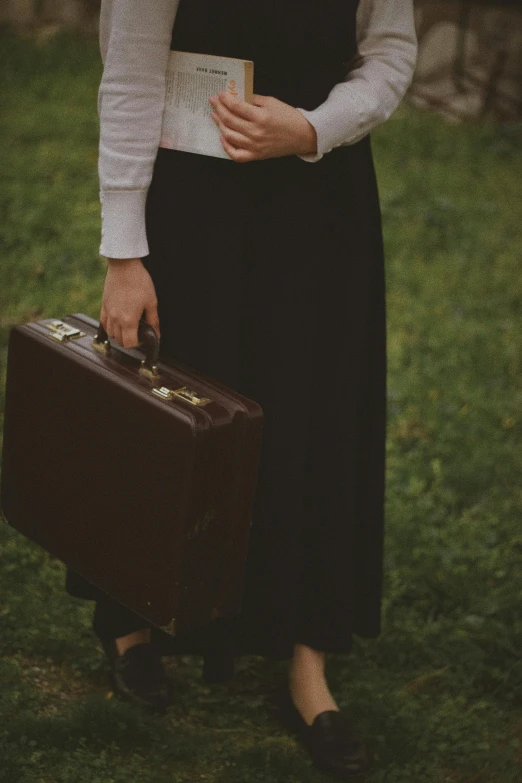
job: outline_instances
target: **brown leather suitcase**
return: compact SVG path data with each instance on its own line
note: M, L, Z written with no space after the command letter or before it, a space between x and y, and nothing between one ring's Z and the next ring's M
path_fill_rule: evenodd
M158 360L158 342L153 328L141 321L138 334L143 351L110 344L102 325L82 313L60 319L45 319L12 327L9 336L0 502L6 521L111 596L170 634L197 629L216 617L229 617L239 613L262 433L263 411L258 404L181 364Z

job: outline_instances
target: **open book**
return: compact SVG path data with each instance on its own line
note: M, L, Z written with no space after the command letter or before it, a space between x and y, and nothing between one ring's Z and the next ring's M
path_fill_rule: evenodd
M212 118L213 108L209 102L209 97L216 96L219 91L226 91L251 103L253 99L253 62L233 58L179 51L170 51L167 75L166 94L162 125L160 146L165 148L191 152L230 159L221 144L219 129Z

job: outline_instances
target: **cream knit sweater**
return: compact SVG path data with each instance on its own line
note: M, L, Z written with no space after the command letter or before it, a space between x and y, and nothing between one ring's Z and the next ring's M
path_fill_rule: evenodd
M99 91L98 106L100 122L99 172L102 210L102 239L99 254L111 258L139 258L149 254L145 226L145 202L159 143L165 91L165 74L178 0L154 0L148 4L142 0L102 0L100 24L100 46L104 69ZM326 100L314 110L299 109L317 131L318 153L299 156L304 161L314 163L337 146L355 143L390 116L402 99L411 81L416 61L417 45L414 23L412 0L360 0L357 13L358 57L342 81L334 86Z

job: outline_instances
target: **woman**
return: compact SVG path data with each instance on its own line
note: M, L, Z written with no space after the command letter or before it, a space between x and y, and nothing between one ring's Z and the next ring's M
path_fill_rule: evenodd
M367 768L365 753L338 708L323 672L326 652L349 653L353 632L370 638L379 634L382 568L385 417L385 325L384 270L379 206L368 133L394 111L411 81L416 53L412 0L155 0L145 11L140 0L104 0L101 17L101 45L104 69L100 90L100 171L103 233L100 253L109 259L100 318L110 337L127 348L137 346L137 323L142 314L161 336L161 354L188 364L259 402L266 416L242 611L240 617L219 620L197 639L175 639L172 645L158 630L145 628L143 620L94 590L69 571L67 586L72 594L97 599L94 628L111 657L115 688L131 698L160 707L173 697L161 663L161 654L191 650L205 653L208 679L230 676L229 655L245 652L290 660L288 700L309 751L325 770L345 778ZM254 104L220 93L211 100L216 127L229 160L158 148L169 48L254 60Z

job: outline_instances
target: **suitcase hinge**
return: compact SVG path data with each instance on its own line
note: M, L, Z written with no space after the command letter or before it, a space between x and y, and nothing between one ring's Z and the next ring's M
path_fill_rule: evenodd
M92 342L92 346L94 350L101 354L106 356L110 354L110 344L109 340L103 341L99 341L95 338Z
M161 630L170 635L175 635L176 629L176 622L175 618L172 618L167 625L161 626Z
M155 395L163 399L171 400L175 397L179 397L194 405L204 405L212 401L210 399L201 395L197 392L185 386L182 386L176 389L171 389L163 386L161 387L156 387L151 390Z
M59 320L54 320L44 325L50 330L48 336L60 342L64 342L86 336L86 334L79 329L71 326Z
M147 365L145 359L141 363L139 370L139 374L144 377L153 382L157 381L159 377L159 372L157 366L153 365L150 367Z

